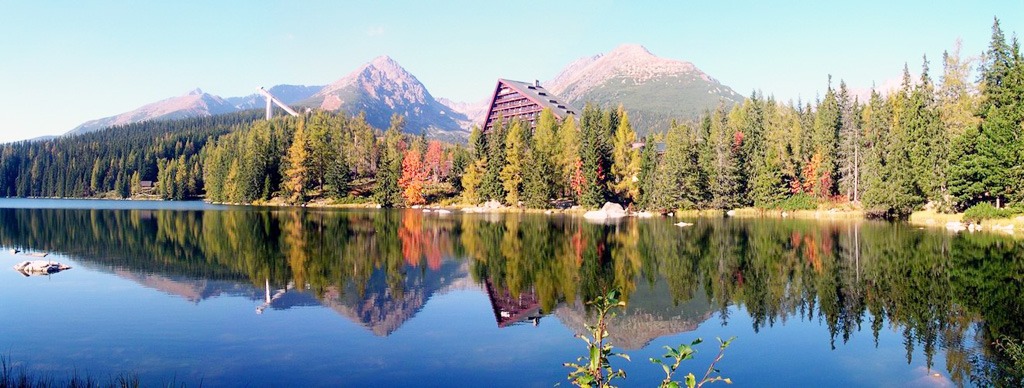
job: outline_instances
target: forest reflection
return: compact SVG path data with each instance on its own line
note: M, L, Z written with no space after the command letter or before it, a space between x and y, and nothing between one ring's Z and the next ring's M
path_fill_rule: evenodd
M261 295L267 283L282 289L292 283L312 300L290 299L277 307L320 303L366 326L377 335L389 335L422 308L434 293L475 283L489 294L498 326L535 322L552 313L567 326L581 332L587 315L582 303L613 288L621 290L630 307L611 324L615 343L627 349L640 348L658 337L690 330L714 315L728 322L730 307L741 306L752 318L755 331L793 319L822 321L829 329L833 348L857 335L877 335L887 324L903 332L908 364L916 348L923 350L930 368L936 351L945 350L946 369L954 381L986 385L1021 381L992 342L1024 338L1024 244L1009 237L987 234L950 234L899 225L867 222L831 223L787 220L699 219L693 227L679 228L667 220L628 220L614 225L591 224L572 217L525 215L439 214L412 209L388 211L247 208L219 211L27 209L0 209L0 246L59 253L117 272L157 276L181 282L198 280L250 285L253 295Z

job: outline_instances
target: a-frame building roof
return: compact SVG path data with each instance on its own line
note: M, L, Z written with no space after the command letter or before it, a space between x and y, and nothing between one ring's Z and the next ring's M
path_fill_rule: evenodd
M530 123L533 128L541 111L549 108L558 119L563 119L570 115L574 115L578 112L576 108L569 104L563 99L550 93L536 81L532 83L505 79L499 79L492 96L487 114L483 123L483 132L487 131L495 125L496 121L500 116L505 122L517 118L522 119Z

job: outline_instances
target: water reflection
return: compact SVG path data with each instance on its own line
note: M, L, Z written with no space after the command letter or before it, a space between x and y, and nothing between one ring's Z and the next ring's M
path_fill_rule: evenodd
M742 306L751 317L755 332L793 319L822 322L828 328L832 348L858 335L877 335L887 323L903 332L908 364L916 349L922 349L930 368L936 351L945 350L946 369L955 382L981 384L1020 383L1020 377L1009 373L1002 355L990 345L999 337L1024 338L1024 250L1020 242L1000 236L981 234L956 235L876 223L825 223L773 220L698 220L694 226L680 229L667 220L629 220L613 225L594 225L571 217L468 215L441 215L416 211L341 211L294 209L162 210L0 209L0 246L63 253L86 264L196 303L219 294L241 295L253 298L257 313L310 305L324 305L381 337L390 335L418 313L433 295L454 289L482 288L490 298L496 326L535 325L551 313L572 330L582 333L588 317L584 302L612 288L621 289L630 306L610 323L614 343L625 349L641 349L657 337L684 332L715 316L728 324L730 306Z

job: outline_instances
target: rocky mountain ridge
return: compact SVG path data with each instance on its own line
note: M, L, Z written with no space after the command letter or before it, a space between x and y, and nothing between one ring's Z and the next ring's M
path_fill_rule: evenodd
M742 101L742 96L686 61L657 57L641 45L627 44L618 47L607 53L578 59L570 63L553 79L543 84L549 91L580 107L589 102L604 106L623 105L630 113L632 122L642 133L666 128L671 119L692 119L709 109ZM341 78L325 86L277 85L267 89L283 102L292 106L345 112L349 114L365 113L368 122L377 128L386 129L393 113L406 116L406 132L453 141L465 141L472 125L481 123L487 112L487 100L469 103L434 97L416 77L388 56L380 56L368 62ZM84 133L114 126L149 120L162 120L213 115L249 109L261 109L266 105L263 97L256 93L247 96L223 98L196 89L185 95L151 103L129 112L86 122L71 130L68 135ZM487 92L488 87L481 87L481 92Z

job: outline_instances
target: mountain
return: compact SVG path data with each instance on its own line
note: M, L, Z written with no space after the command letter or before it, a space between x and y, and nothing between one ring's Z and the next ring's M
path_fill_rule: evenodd
M468 121L467 115L458 112L436 100L421 82L392 59L386 56L381 56L325 87L311 97L297 103L297 105L334 111L343 111L350 114L365 112L367 121L373 126L384 129L388 128L392 113L398 113L406 116L405 132L416 134L425 132L431 137L448 140L468 138Z
M642 133L666 129L672 119L696 119L704 110L713 109L721 103L729 105L743 101L743 97L699 69L691 62L657 57L641 45L621 45L608 53L579 59L570 63L553 79L544 84L545 88L580 108L587 103L595 103L602 106L614 106L621 103L630 114L631 123Z
M466 116L466 120L463 126L466 129L471 128L473 124L481 124L485 120L488 109L489 99L486 99L475 102L460 102L441 97L436 100L442 104L448 107L456 112Z
M85 122L67 133L67 135L75 135L95 131L109 127L129 124L151 120L165 120L209 116L233 112L237 110L234 106L221 98L204 92L198 88L185 95L171 98L148 104L126 113Z
M277 85L267 89L271 94L284 103L290 105L308 98L321 90L324 86L286 85ZM226 101L240 110L257 109L261 109L265 108L266 99L260 94L256 92L247 96L225 98Z

